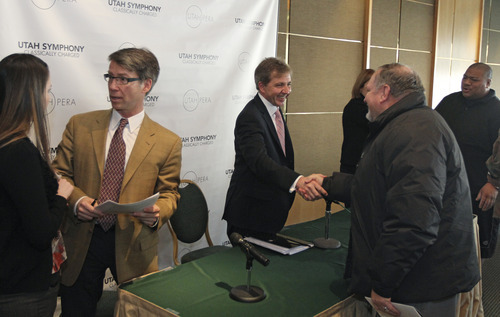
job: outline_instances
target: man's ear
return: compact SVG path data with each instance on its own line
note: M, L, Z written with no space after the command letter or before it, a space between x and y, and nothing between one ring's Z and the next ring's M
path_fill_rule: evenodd
M260 81L258 83L258 91L260 92L264 89L265 85Z
M382 89L381 98L381 102L383 102L388 100L390 96L390 86L386 84L385 84L380 88Z
M147 78L149 79L144 80L144 86L142 90L146 95L151 89L152 87L152 79L151 79Z

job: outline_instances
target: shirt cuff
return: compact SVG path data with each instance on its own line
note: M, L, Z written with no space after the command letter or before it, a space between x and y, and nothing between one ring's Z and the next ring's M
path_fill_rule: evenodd
M88 196L82 196L81 198L77 200L77 201L74 205L73 211L75 216L77 216L77 207L82 199Z
M158 225L159 221L159 217L157 217L155 223L153 225L149 225L150 228L156 228Z
M301 177L302 177L304 176L302 175L298 176L297 178L292 185L289 190L290 194L291 193L295 192L296 188L296 185L298 181Z

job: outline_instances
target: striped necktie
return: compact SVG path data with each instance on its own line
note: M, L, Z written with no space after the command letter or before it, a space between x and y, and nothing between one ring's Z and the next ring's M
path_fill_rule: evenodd
M276 110L275 115L276 128L277 132L280 142L283 152L285 155L286 157L285 140L285 133L284 124L279 108Z

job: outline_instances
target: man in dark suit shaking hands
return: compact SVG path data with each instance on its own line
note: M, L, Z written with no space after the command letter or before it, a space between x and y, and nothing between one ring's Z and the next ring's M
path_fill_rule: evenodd
M255 81L258 92L254 98L248 102L237 118L234 132L235 136L235 157L234 170L227 194L223 219L227 221L228 226L227 231L228 236L233 232L265 240L274 240L277 232L283 228L294 199L296 189L310 197L319 197L327 193L315 182L309 182L309 177L304 177L294 171L294 154L291 139L280 109L284 104L291 91L291 68L282 60L275 58L266 58L257 67L255 71Z

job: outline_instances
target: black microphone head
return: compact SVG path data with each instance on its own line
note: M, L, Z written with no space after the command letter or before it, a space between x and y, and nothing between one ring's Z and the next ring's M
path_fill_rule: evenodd
M234 244L238 245L239 244L244 240L241 234L237 233L238 232L234 232L230 234L230 241Z

